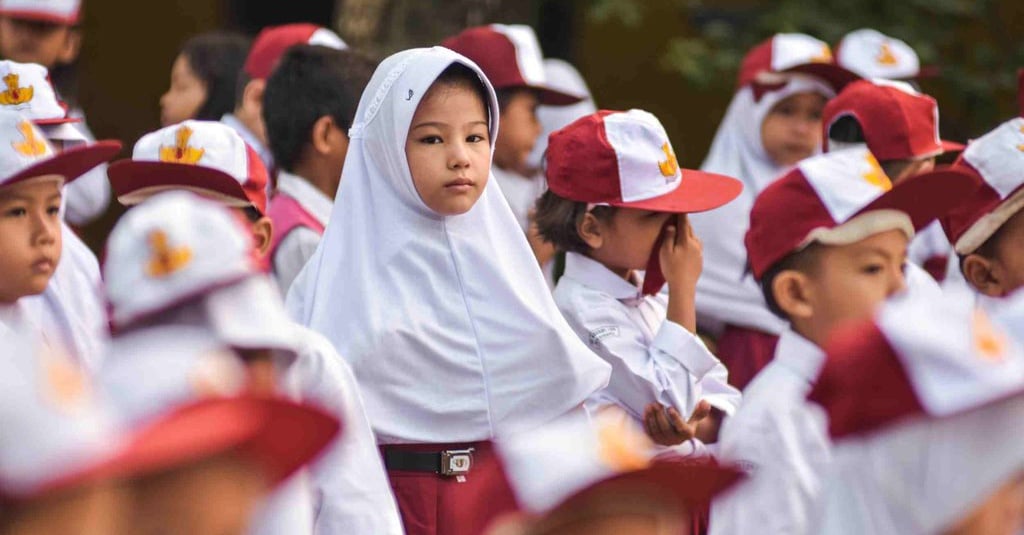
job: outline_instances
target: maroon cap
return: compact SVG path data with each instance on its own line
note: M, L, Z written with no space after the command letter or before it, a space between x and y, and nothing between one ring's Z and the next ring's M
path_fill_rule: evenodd
M251 79L264 79L268 78L280 59L290 47L301 44L309 44L327 46L333 48L342 49L346 47L344 41L329 29L310 23L296 23L264 28L257 36L251 47L243 68Z
M829 44L807 35L795 33L779 33L754 47L743 59L739 72L737 86L740 88L756 82L769 85L780 81L772 74L797 73L807 74L823 79L837 94L845 85L860 78L856 74L835 64Z

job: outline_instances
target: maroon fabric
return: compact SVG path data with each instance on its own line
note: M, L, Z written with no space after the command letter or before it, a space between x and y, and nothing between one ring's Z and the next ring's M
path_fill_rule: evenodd
M946 275L950 258L948 255L936 255L928 258L923 264L922 268L938 282L943 282Z
M272 219L273 229L271 244L268 256L273 259L280 244L289 233L297 228L303 227L308 228L322 235L325 227L312 215L299 204L294 198L279 192L269 203L267 215Z
M739 326L727 325L723 333L717 340L717 356L727 369L729 376L729 383L738 389L743 390L756 374L768 364L773 358L779 337L769 333Z
M456 444L414 444L381 446L381 451L390 450L437 452L442 450L474 448L473 467L461 483L455 478L432 473L388 470L388 478L397 501L407 535L477 535L483 532L490 522L503 513L515 511L517 507L512 492L503 476L488 467L500 466L491 443L478 443Z

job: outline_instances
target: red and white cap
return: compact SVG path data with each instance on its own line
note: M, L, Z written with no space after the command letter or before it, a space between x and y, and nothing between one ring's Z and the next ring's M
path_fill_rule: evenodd
M831 86L837 94L845 85L859 78L856 74L835 64L831 49L827 43L805 34L795 33L779 33L753 48L743 59L739 72L737 86L742 87L754 83L765 85L774 85L784 80L784 74L791 73L808 74L819 78Z
M79 21L81 6L81 0L0 0L0 16L69 26L76 25Z
M135 145L131 159L119 160L108 167L108 177L119 202L128 206L137 204L157 193L170 190L188 190L233 207L254 207L262 214L266 214L268 172L256 152L230 127L219 122L188 120L145 135Z
M907 179L894 186L867 148L855 147L809 158L802 161L791 171L771 184L756 198L750 214L750 227L745 237L748 259L754 277L759 280L770 267L788 255L815 242L834 245L851 244L886 230L903 230L909 237L957 204L977 187L976 180L967 172L956 168L944 167Z
M886 35L873 29L861 29L850 32L844 36L836 46L835 57L837 64L865 78L896 80L915 79L923 73L918 55L906 42Z
M543 64L543 58L540 46L533 29L525 25L514 25L493 24L485 26L472 27L444 40L441 45L467 57L478 65L496 90L501 89L522 87L537 90L542 104L554 106L575 104L583 100L584 96L569 94L553 88L547 84Z
M936 156L946 152L964 150L963 144L942 140L939 135L939 116L938 105L935 99L919 92L907 83L882 80L860 80L850 84L833 99L827 103L823 111L823 143L825 152L829 150L829 132L833 124L842 117L853 117L860 126L869 150L881 161L924 158Z
M970 254L983 244L1004 224L1024 206L1024 159L1024 118L1018 117L1006 122L978 139L971 141L955 165L975 173L981 184L975 194L967 198L941 220L943 228L956 253L960 255Z
M0 187L8 186L28 180L43 179L55 179L67 184L98 165L109 160L119 152L121 147L120 143L115 141L106 141L74 147L58 154L54 150L44 135L31 120L17 111L0 109Z
M59 99L49 79L48 70L41 65L3 60L0 64L0 80L4 84L0 94L0 109L14 110L23 114L37 125L49 140L58 140L85 143L89 141L73 123L79 123L82 119L67 117L67 105Z
M550 135L545 160L545 173L549 189L561 197L578 202L677 213L701 212L718 207L737 197L742 190L742 183L733 178L680 167L664 127L655 116L646 111L634 109L627 111L600 111L577 120Z
M259 272L254 255L251 236L236 216L217 204L186 192L169 192L155 197L131 210L120 219L110 234L103 270L112 323L116 329L122 329L189 303L198 303L205 314L201 321L212 329L223 342L234 347L250 349L264 348L278 350L285 359L294 354L298 343L293 323L287 316L280 295L269 279Z
M303 44L324 46L340 50L347 48L346 43L335 33L327 28L310 23L294 23L265 28L256 36L243 67L244 72L252 79L264 79L268 78L285 52L292 46Z

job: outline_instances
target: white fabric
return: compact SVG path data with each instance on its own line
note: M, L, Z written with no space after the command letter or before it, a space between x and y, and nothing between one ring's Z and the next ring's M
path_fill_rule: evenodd
M829 535L858 535L868 533L939 534L955 525L1003 484L1024 470L1024 450L1020 446L1019 430L1024 423L1024 398L1019 396L1008 401L939 420L918 419L883 432L838 442L833 448L833 465L824 478L821 521L812 532Z
M282 291L286 292L299 272L314 252L321 238L320 234L309 228L300 226L295 228L279 243L272 260L274 277ZM323 226L327 224L333 204L332 200L307 181L293 174L282 171L278 175L277 194L283 194L295 200L303 209Z
M307 42L308 44L313 45L323 46L339 50L343 50L348 48L347 44L334 32L326 28L319 28L313 32Z
M607 115L603 119L606 140L616 153L621 196L623 201L630 202L650 199L671 193L680 186L682 175L666 132L658 119L654 115L642 110L632 109L626 112Z
M580 73L569 63L563 60L554 58L544 59L544 69L548 87L569 94L580 96L583 100L578 103L565 106L550 106L542 105L538 106L536 114L542 128L542 132L528 158L527 162L532 168L541 169L544 152L547 148L548 137L551 133L564 127L578 119L596 112L597 108L590 91Z
M610 399L638 421L642 420L646 405L657 402L667 407L674 407L687 419L702 398L730 416L740 404L740 392L727 383L728 372L697 336L676 323L666 320L667 300L664 295L642 296L639 285L626 281L599 263L582 255L570 252L566 254L565 271L554 292L555 302L577 334L596 353L612 365L612 375L608 386L597 395L602 401Z
M951 254L951 246L939 222L935 220L915 234L908 248L908 259L915 264L923 267L928 260L938 257L946 257L951 264L957 264L956 254Z
M517 66L521 75L528 85L535 86L546 86L545 72L542 61L543 57L539 41L532 27L524 25L491 24L490 28L497 32L502 34L510 40L515 50Z
M37 14L64 19L69 19L77 18L81 5L81 0L2 0L0 3L0 11L7 11Z
M274 169L275 162L270 148L265 144L235 116L231 112L221 117L220 122L232 128L258 155L262 161L266 169L270 172Z
M108 164L103 163L84 174L67 186L65 194L66 204L65 219L73 225L84 225L96 219L106 211L111 199L111 188L107 175ZM97 140L87 125L83 112L80 108L74 108L68 111L68 117L79 118L80 122L67 125L74 127L85 142L93 142ZM42 129L49 139L65 139L65 147L73 146L77 143L75 134L62 132L62 128L44 128Z
M48 70L41 65L33 63L20 63L3 59L0 63L0 79L4 83L0 93L0 109L18 111L32 121L59 119L63 119L67 112L60 104L54 89L48 79Z
M816 533L812 529L820 504L823 471L829 466L831 454L825 413L805 399L825 360L825 355L821 349L791 330L787 330L781 336L773 359L743 391L744 401L737 413L724 421L719 440L719 459L737 464L749 472L749 480L713 503L711 510L710 535L743 534L747 533L796 535Z
M905 42L872 29L861 29L850 32L843 37L836 48L836 62L841 66L865 78L892 79L906 79L916 77L920 72L920 61L915 51Z
M772 38L771 63L771 70L777 72L799 65L811 63L829 63L832 59L831 49L827 43L805 34L797 33L779 33Z
M132 161L179 163L197 165L221 171L233 178L240 184L244 184L248 181L249 171L247 152L244 148L244 139L233 129L222 123L211 121L187 120L144 135L133 147Z
M784 99L797 93L812 92L832 98L833 92L825 84L810 77L792 76L783 88L766 93L756 103L751 87L744 87L736 93L717 132L710 151L700 169L737 178L743 182L744 189L736 199L715 210L690 215L689 219L696 233L703 241L704 268L698 283L697 300L698 320L703 327L716 331L726 324L748 327L774 334L784 331L786 323L768 311L758 285L746 271L747 258L743 239L749 227L749 212L758 193L789 169L774 163L766 153L761 138L761 126L771 108Z
M456 61L472 67L483 80L487 80L474 63L449 50L439 47L400 52L382 62L360 100L339 192L323 241L288 293L289 310L298 321L324 334L350 363L363 388L371 422L380 443L473 441L542 424L570 411L607 383L610 368L578 341L554 305L526 241L498 189L489 183L475 205L464 215L441 217L424 205L413 184L404 149L410 122L420 99L443 70ZM492 89L488 87L491 143L497 131L498 108Z
M835 222L842 223L892 188L892 183L881 168L873 155L865 148L851 148L824 154L801 161L797 166Z
M547 190L546 181L543 175L539 174L532 177L526 177L513 171L492 167L492 176L500 187L501 192L508 204L517 223L525 234L530 226L529 214L534 208L538 199Z
M1022 169L1024 169L1024 151L1019 150L1019 146L1024 144L1024 118L1017 117L1001 124L993 130L970 143L963 153L963 158L980 173L987 184L999 194L1000 198L1005 199L1022 184Z

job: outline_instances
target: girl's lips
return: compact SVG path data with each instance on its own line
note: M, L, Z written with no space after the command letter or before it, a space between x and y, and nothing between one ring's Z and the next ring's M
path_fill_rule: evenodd
M445 184L445 187L451 188L454 187L460 188L473 186L476 183L472 180L467 178L460 178L449 182Z
M41 259L32 264L32 268L34 272L39 273L49 273L53 271L55 266L55 261L48 259Z

